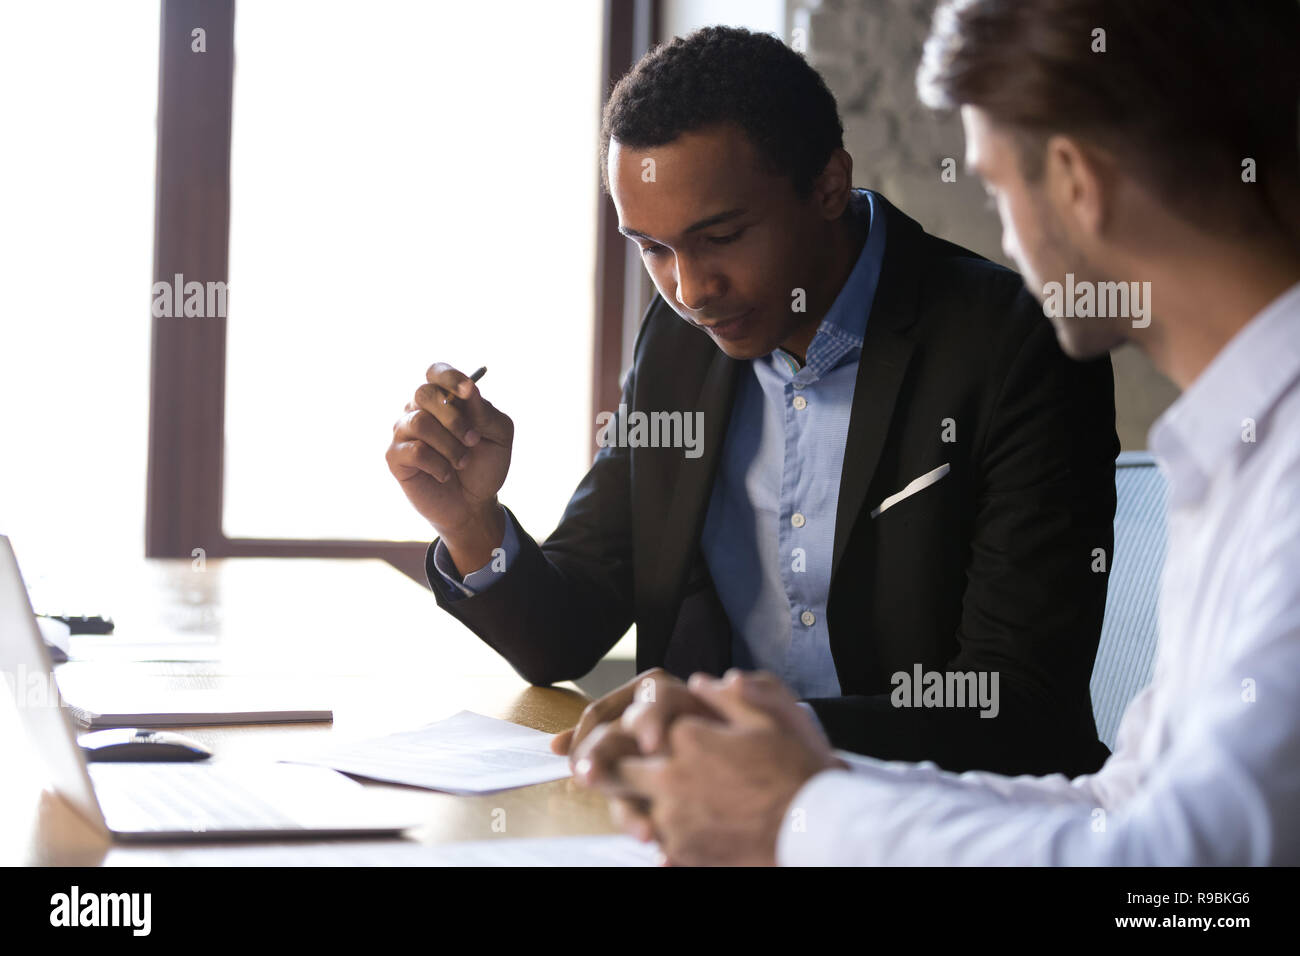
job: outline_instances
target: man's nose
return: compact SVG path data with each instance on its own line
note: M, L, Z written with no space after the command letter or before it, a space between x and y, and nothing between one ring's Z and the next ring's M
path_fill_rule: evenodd
M688 311L697 312L704 309L720 295L722 288L720 277L710 274L682 257L678 257L676 268L677 285L676 296L679 303Z

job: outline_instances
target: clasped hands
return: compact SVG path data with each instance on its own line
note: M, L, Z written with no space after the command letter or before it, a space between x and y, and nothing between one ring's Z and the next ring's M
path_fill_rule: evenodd
M731 670L720 679L695 673L686 684L658 667L640 675L587 707L576 727L555 737L551 749L569 756L577 785L599 789L608 796L615 825L641 841L657 841L668 865L774 865L778 839L795 795L811 777L825 769L844 768L816 721L779 680L768 673Z

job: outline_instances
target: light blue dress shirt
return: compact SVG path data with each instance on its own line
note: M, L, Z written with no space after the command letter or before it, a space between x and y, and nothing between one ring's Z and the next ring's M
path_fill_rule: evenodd
M769 670L780 677L802 698L840 696L825 617L840 479L861 348L883 261L886 224L870 191L855 191L849 209L869 226L868 237L854 267L811 342L804 367L781 348L743 368L700 543L715 586L733 631L734 666ZM451 587L466 595L478 593L499 577L487 566L460 579L441 541L433 554L435 567ZM507 512L503 565L509 568L518 552L518 532Z
M851 209L869 224L868 238L853 269L810 344L804 367L782 349L748 363L741 376L700 544L733 633L733 663L740 668L770 670L802 698L840 696L841 690L831 652L826 616L840 479L862 343L881 269L885 240L885 223L869 193L857 193Z

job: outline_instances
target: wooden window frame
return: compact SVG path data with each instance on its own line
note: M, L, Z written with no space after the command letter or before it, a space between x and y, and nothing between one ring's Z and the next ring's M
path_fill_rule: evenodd
M222 528L227 320L223 317L196 319L153 317L152 321L145 547L147 557L191 557L198 548L208 557L379 557L424 584L426 543L376 540L229 538ZM234 0L162 0L158 100L154 280L170 284L178 272L188 281L227 282L229 254L231 141L234 64ZM617 405L619 378L629 341L625 290L639 268L629 256L611 201L602 195L598 213L593 370L593 451L595 411ZM619 76L650 46L658 26L659 0L605 0L601 78L605 96ZM200 26L206 33L206 53L191 52L191 31Z
M593 424L592 453L596 451L594 422L601 411L616 410L621 393L622 374L632 361L631 349L643 311L653 294L653 287L643 268L637 247L618 232L618 217L611 199L604 194L598 175L597 186L599 190L596 263L596 297L591 420ZM616 81L662 37L662 5L660 0L606 0L602 74L604 80L602 110Z

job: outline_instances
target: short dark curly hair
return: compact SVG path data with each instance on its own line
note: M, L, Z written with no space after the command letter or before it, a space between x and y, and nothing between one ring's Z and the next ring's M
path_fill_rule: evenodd
M770 171L790 178L799 197L807 197L834 150L843 146L843 129L834 97L817 71L799 54L771 35L734 27L711 26L660 45L646 54L615 86L603 111L600 154L602 184L609 191L607 164L610 137L635 150L661 146L686 133L717 124L734 123L745 132Z

